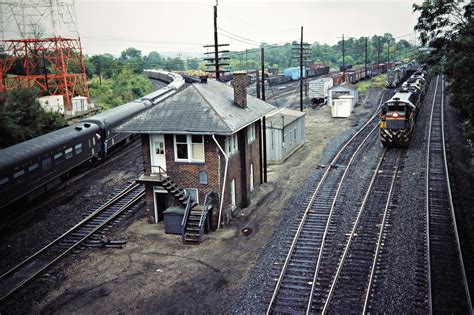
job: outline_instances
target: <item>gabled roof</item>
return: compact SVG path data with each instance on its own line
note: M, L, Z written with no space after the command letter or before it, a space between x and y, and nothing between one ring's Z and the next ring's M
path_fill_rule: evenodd
M179 134L215 134L230 135L256 121L275 108L275 107L261 100L251 96L247 95L247 108L242 108L234 104L233 88L222 83L210 80L206 83L200 83L190 84L173 96L149 109L117 128L118 132Z
M266 116L266 128L281 129L289 125L295 121L306 115L306 113L286 108L282 108L273 111Z

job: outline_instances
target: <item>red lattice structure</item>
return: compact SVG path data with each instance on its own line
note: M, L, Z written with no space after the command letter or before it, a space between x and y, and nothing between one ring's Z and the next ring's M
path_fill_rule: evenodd
M89 93L85 68L80 39L53 37L53 38L7 40L2 41L3 47L3 56L1 56L0 69L1 73L0 82L0 93L4 93L12 89L30 87L35 87L39 89L39 95L63 95L65 108L66 112L71 111L72 107L72 97L79 95L86 96L89 100ZM17 74L12 74L13 69Z

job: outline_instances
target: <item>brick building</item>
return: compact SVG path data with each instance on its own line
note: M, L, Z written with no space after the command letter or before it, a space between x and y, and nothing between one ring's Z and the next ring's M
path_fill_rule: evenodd
M149 222L160 222L163 217L163 211L171 206L182 204L186 206L186 200L189 194L197 205L202 205L207 195L212 204L211 224L214 228L230 216L233 210L248 206L251 200L251 191L262 182L262 154L264 145L261 132L265 115L275 108L271 105L246 93L246 73L234 73L233 87L211 80L206 83L196 83L187 85L172 97L151 108L118 128L119 131L137 133L141 135L144 166L144 171L139 180L145 183L148 209L150 209ZM184 189L185 195L178 193Z

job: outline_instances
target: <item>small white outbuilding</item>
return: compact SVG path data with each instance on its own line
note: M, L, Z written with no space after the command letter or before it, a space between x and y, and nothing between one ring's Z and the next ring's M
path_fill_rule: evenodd
M270 164L278 164L282 162L300 147L304 144L305 128L305 117L306 113L284 108L271 111L266 117L266 144L267 162Z
M353 97L353 105L355 105L358 101L358 90L357 86L347 82L342 83L342 84L329 88L328 103L330 105L332 105L334 100L340 98L340 97L345 95L349 95Z

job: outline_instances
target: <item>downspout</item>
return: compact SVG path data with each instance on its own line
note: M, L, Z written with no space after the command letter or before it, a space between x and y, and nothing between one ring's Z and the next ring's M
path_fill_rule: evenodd
M225 157L225 163L224 178L222 188L221 198L219 212L218 220L218 224L217 228L219 229L220 227L222 212L223 208L224 196L226 184L227 175L228 165L228 161L229 159L222 148L219 144L215 137L214 133L212 136L212 137L214 141L224 157Z

